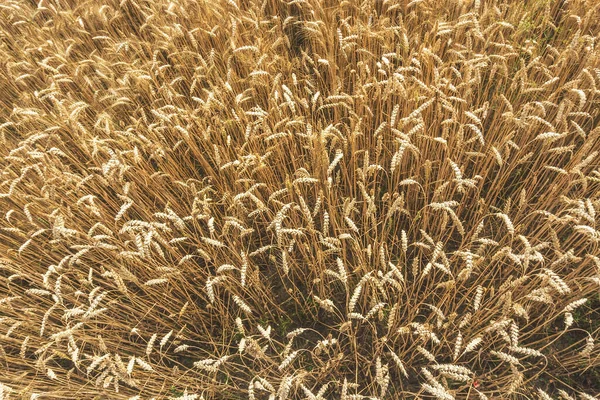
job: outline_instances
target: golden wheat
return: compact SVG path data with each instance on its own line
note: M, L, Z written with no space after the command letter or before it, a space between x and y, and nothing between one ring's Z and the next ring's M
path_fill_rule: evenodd
M254 399L471 398L594 398L599 387L570 377L600 368L598 316L600 279L600 52L600 8L591 0L539 0L527 2L428 0L218 0L214 1L84 0L8 0L0 5L0 395L0 400L22 398L206 399Z

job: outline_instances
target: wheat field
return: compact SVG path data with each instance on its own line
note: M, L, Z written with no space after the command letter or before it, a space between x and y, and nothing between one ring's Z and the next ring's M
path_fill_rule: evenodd
M251 400L458 399L597 399L600 392L600 2L589 0L42 0L1 0L0 11L0 400L17 399L247 399Z

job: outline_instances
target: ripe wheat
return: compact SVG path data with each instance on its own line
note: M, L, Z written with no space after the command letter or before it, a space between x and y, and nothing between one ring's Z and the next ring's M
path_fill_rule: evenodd
M475 1L160 0L40 1L9 0L0 5L0 364L0 398L222 399L233 398L265 399L504 398L593 398L599 387L567 379L599 368L598 329L590 322L598 318L600 274L600 56L598 49L600 10L590 0L509 2Z

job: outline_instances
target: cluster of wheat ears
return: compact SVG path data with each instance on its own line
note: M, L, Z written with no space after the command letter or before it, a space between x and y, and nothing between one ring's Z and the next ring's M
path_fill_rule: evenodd
M600 326L579 317L600 302L600 4L583 0L227 0L3 0L0 9L0 399L344 399L595 399L595 389L576 377L600 367Z

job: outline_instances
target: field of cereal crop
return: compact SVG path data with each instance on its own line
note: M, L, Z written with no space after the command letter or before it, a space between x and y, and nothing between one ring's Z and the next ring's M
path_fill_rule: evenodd
M589 0L1 0L0 5L0 399L221 400L488 399L591 400L600 396L600 2Z

